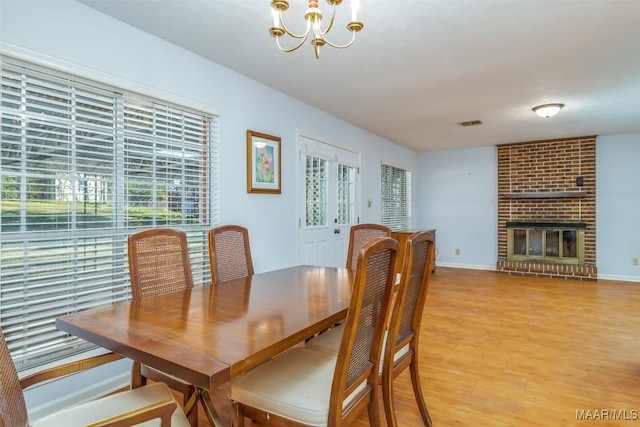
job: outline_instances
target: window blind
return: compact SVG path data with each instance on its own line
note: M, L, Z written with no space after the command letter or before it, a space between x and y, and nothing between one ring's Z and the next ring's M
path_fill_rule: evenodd
M411 229L411 172L403 169L382 163L381 166L381 196L382 214L381 223L395 231L405 231Z
M217 190L214 182L217 165L217 116L207 114L3 56L2 60L0 190L0 324L17 367L23 369L53 361L88 349L92 345L55 329L55 317L131 298L127 254L127 236L135 231L153 227L170 227L186 230L195 284L210 281L206 233L215 221Z

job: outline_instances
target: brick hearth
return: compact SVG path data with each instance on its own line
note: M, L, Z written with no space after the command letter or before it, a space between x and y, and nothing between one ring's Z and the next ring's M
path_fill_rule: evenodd
M595 240L595 201L596 195L595 172L595 136L577 138L498 145L498 252L497 271L511 274L545 276L595 280L597 276ZM585 237L584 265L573 265L507 261L507 232L506 225L508 221L555 222L582 222L586 224ZM578 177L582 177L582 186L578 186ZM526 193L535 196L529 198Z

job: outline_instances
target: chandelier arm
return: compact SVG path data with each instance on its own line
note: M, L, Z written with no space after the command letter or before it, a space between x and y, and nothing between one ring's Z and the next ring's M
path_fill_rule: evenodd
M352 45L354 41L356 36L356 32L352 30L352 37L350 41L346 44L342 45L335 44L326 39L323 35L322 39L326 42L326 44L334 48L341 49L347 48L351 46Z
M294 38L298 39L302 39L303 37L306 41L306 39L310 33L311 25L310 21L307 20L307 27L305 32L301 34L297 34L290 31L285 24L280 11L279 21L286 34Z
M276 37L276 43L279 49L283 52L288 53L296 50L301 47L308 37L308 34L304 36L304 37L298 44L291 48L283 48L280 43L279 41L279 37Z
M331 18L326 29L325 30L318 33L317 34L323 37L332 29L334 22L336 14L336 4L334 3L332 7L332 13Z

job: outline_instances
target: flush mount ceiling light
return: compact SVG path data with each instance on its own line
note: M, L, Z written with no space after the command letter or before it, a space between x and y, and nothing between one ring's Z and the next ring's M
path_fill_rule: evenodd
M547 104L537 106L532 109L539 117L545 118L549 118L554 116L558 114L564 106L564 104L558 103L553 103Z
M363 29L363 23L357 20L357 16L360 0L351 0L351 18L346 27L352 34L351 40L345 44L335 44L327 40L326 36L331 30L333 26L336 14L336 8L341 5L343 0L326 0L331 9L331 14L328 24L325 20L326 25L323 29L323 14L318 4L318 0L308 0L308 7L305 12L304 19L306 22L306 31L300 34L292 33L284 23L283 14L289 7L289 1L285 0L272 0L271 5L273 17L273 25L269 30L270 33L276 40L277 45L280 50L286 52L291 52L297 50L311 35L311 44L313 45L316 58L320 57L320 48L326 44L334 48L343 49L349 47L354 42L356 33ZM286 35L295 40L300 40L292 47L283 47L280 43L280 37Z

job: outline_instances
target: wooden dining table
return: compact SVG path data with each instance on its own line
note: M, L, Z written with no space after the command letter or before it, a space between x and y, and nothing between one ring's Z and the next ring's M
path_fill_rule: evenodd
M196 286L187 290L95 308L56 318L56 325L59 329L134 360L174 376L196 386L196 392L184 410L188 413L194 409L196 401L201 401L211 424L220 427L221 423L211 401L209 391L231 380L345 318L351 294L353 272L343 268L296 266L211 285Z

